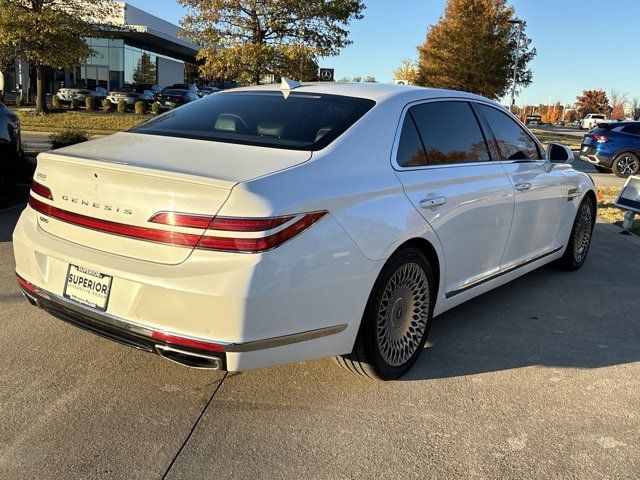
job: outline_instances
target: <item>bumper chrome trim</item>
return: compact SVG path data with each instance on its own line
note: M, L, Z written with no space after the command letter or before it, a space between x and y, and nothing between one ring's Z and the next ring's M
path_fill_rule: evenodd
M195 354L208 358L213 358L204 351L196 351L192 352L179 346L156 340L152 337L153 329L147 326L129 320L125 320L105 312L99 312L71 300L41 289L34 285L36 291L32 292L21 287L22 293L30 303L39 307L56 317L69 322L97 333L89 324L94 323L100 326L107 326L110 330L110 339L119 332L143 339L144 346L133 345L129 342L122 342L149 351L156 351L160 348L167 351L169 347L176 352ZM348 324L341 324L282 336L237 343L222 342L212 339L195 337L179 334L179 336L188 339L214 343L223 347L225 353L232 353L248 352L284 346L340 333L347 328Z

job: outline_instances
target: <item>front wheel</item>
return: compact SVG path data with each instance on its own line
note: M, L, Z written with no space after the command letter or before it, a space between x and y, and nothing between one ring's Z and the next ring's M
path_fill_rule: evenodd
M385 380L395 379L406 373L416 361L424 347L429 329L435 300L434 275L428 260L420 250L409 247L396 252L383 268L375 284L365 309L360 328L352 353L335 358L337 363L345 369L363 376Z
M572 271L581 268L585 261L590 247L595 222L596 212L594 202L591 197L585 197L579 207L574 222L569 240L565 251L563 255L558 261L558 265L563 269Z

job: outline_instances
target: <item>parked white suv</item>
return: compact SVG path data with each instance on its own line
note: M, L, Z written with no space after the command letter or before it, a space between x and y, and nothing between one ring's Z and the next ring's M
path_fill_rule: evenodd
M596 126L603 121L607 120L606 115L594 113L591 113L586 115L583 119L580 120L580 129L585 129L590 130Z

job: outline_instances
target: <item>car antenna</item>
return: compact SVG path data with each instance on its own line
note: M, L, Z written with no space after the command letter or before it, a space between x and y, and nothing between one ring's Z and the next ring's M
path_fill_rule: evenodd
M281 90L285 99L287 99L289 95L291 90L302 86L302 83L288 78L286 77L282 77L281 82L280 90Z

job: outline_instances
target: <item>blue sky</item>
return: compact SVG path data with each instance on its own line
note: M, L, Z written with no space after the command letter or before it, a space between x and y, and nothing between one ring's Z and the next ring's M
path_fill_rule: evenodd
M534 73L533 84L520 94L517 103L533 104L559 101L573 104L577 95L587 88L603 88L608 92L615 89L632 97L640 95L640 43L637 32L640 15L640 0L513 0L509 1L515 5L517 16L527 21L527 32L538 52L531 65ZM343 50L339 56L321 60L321 66L336 68L336 77L373 75L378 81L387 82L392 81L394 71L403 58L417 59L416 46L423 41L428 26L436 21L444 10L446 0L364 0L367 6L364 19L351 25L351 38L353 44ZM185 13L175 0L127 0L131 4L176 24Z

